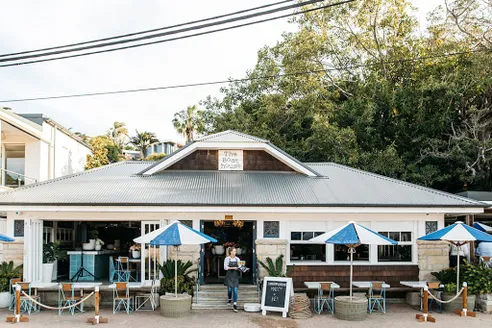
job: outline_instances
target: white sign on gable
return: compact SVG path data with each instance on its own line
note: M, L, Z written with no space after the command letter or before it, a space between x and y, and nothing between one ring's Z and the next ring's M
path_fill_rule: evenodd
M218 150L218 170L243 170L243 150Z

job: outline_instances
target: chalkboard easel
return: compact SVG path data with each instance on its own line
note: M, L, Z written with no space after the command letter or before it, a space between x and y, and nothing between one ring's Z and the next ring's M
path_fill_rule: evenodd
M289 305L290 297L294 295L293 285L292 278L270 277L265 277L263 281L262 297L261 306L262 314L266 316L266 311L271 311L282 312L282 316L285 318L287 315L289 309Z

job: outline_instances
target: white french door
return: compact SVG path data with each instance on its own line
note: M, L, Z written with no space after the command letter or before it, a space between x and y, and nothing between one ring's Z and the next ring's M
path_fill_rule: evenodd
M142 280L150 280L159 278L159 271L157 265L158 262L162 262L161 263L167 259L167 254L163 252L163 248L156 246L152 246L148 244L141 244L141 274ZM167 220L161 220L157 221L141 221L141 231L142 235L146 234L158 229L163 226L167 225Z
M31 219L24 219L24 258L23 271L24 281L30 281L28 282L39 281L42 279L43 247L43 220Z

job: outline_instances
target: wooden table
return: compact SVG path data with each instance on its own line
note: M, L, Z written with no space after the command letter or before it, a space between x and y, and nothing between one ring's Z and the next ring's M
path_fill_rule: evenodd
M427 285L428 281L400 281L400 284L407 287L416 288L420 289L420 296L419 300L420 306L420 310L424 309L423 308L422 299L423 301L423 291L424 289Z
M369 289L370 287L370 281L354 281L353 280L352 285L358 288L365 288ZM382 287L384 288L382 289L386 289L390 288L390 285L385 283L383 283Z
M336 283L332 281L324 281L322 282L304 282L304 285L309 289L314 289L319 290L319 287L320 289L322 283L330 283L332 288L337 289L341 287Z

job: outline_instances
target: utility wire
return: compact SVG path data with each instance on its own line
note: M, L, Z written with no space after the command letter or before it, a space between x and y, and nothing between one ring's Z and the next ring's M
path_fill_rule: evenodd
M13 56L37 52L59 49L76 46L99 42L112 40L134 36L144 34L175 28L204 22L208 21L236 15L248 12L266 8L289 2L296 1L294 0L284 0L278 2L256 7L238 11L207 18L174 25L132 33L92 40L58 46L51 47L45 48L12 53L4 54L0 54L0 58L9 56Z
M192 83L175 85L163 86L144 88L120 90L101 92L85 93L66 95L40 97L32 98L26 98L6 100L0 100L0 103L7 103L58 99L108 95L143 92L162 90L186 88L230 83L279 78L280 77L294 76L321 73L329 71L340 71L359 68L369 67L381 65L381 63L377 63L361 64L348 66L340 68L330 67L318 70L304 71L271 75L234 79L223 80L208 82ZM480 49L476 50L464 51L440 55L436 55L393 61L388 61L383 64L394 64L439 58L443 58L481 52L491 52L492 50L488 49Z
M180 29L132 38L123 40L113 41L93 45L89 45L68 49L51 51L47 52L0 59L0 62L14 61L56 55L65 53L82 51L92 49L117 45L122 44L135 42L186 32L207 28L253 18L261 16L268 15L287 10L324 1L326 0L310 0L303 2L272 9L264 11L218 21Z
M288 17L302 14L327 8L352 2L357 0L347 0L344 1L313 8L307 10L296 12L274 17L228 27L203 32L156 41L154 41L121 47L90 52L79 54L70 55L52 58L29 61L15 63L3 64L0 67L6 67L23 65L64 59L84 56L101 53L110 52L126 49L129 49L143 46L161 43L190 38L196 36L205 35L237 28L261 23L275 20ZM321 1L319 0L311 0L314 1Z

